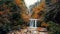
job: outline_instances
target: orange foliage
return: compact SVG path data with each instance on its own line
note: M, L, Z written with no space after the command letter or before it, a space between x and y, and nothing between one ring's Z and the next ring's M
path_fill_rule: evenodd
M27 9L22 0L15 0L15 2L21 9L21 13L22 11L21 16L22 17L24 21L28 21L28 20L30 16L26 14L27 10Z
M16 5L17 4L21 3L21 1L19 0L15 0Z
M45 6L45 2L41 2L43 3L40 3L37 7L33 8L32 9L34 13L33 16L33 18L39 18L39 17L38 13L43 10L44 10Z
M30 17L30 15L22 14L21 15L22 17L25 22L29 22L28 21Z
M1 10L0 15L8 14L6 12L2 12Z
M15 0L15 3L20 7L24 6L23 5L23 1L21 0Z
M4 14L2 13L4 12L0 11L0 15Z
M50 25L44 22L40 25L43 26L48 27Z
M37 18L41 17L37 14L44 9L45 5L45 1L44 1L42 2L36 7L32 8L32 10L34 13L32 16L33 18ZM20 8L21 6L22 12L27 12L26 8L27 9L26 7L25 9L25 6L23 2L21 1L23 0L15 0L15 2ZM21 15L24 20L27 21L28 21L31 16L30 15L25 15L27 14L23 13ZM23 5L24 5L24 6L23 7Z

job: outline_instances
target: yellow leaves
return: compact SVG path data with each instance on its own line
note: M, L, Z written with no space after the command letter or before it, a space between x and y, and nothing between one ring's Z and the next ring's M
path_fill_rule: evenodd
M49 27L48 26L50 25L44 22L42 22L41 26Z
M30 17L30 15L25 14L21 14L22 17L24 21L28 21Z
M19 0L15 0L15 3L18 4L19 4Z
M15 0L15 3L19 6L23 6L23 1L21 0Z
M21 0L15 0L15 2L21 9L20 8L21 12L21 15L20 15L23 19L24 21L28 21L28 20L30 16L26 14L27 10L27 9L23 1Z
M35 18L39 18L39 17L38 13L43 10L44 10L45 6L45 1L42 1L39 5L33 8L32 9L33 13L34 11L33 17Z
M34 14L33 16L32 14L32 18L36 18L35 19L39 18L39 15L38 14Z
M21 0L15 0L16 4L18 4L22 3Z

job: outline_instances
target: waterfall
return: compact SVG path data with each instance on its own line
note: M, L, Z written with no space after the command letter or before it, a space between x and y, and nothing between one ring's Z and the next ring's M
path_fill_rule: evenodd
M34 28L32 27L37 28L37 20L39 19L30 19L30 27L31 27Z
M36 3L41 1L39 0L24 0L26 6L28 10L29 15L32 15L33 11L29 10L32 8L30 6L34 5ZM35 27L36 29L37 25L37 20L39 19L35 19L31 18L28 20L30 20L29 24L30 23L29 27Z

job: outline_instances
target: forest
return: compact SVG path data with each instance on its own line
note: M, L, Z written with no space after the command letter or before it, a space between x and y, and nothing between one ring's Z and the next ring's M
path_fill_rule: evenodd
M28 23L29 22L28 19L29 19L29 16L26 14L27 9L26 6L24 4L23 0L20 0L20 3L18 2L19 0L0 0L0 34L5 34L8 33L9 31L13 31L13 30L20 30L20 29L24 29L25 27L29 26L29 23ZM44 27L48 29L49 34L60 34L60 1L58 0L58 2L54 3L54 4L50 3L49 1L46 1L46 7L45 7L46 10L44 11L42 9L41 12L38 13L37 16L39 16L38 18L40 18L40 17L44 17L44 19L43 20L41 19L42 21L41 21L41 24L38 23L38 27ZM32 16L34 18L36 14L35 13ZM38 11L39 11L38 8L33 8L33 9L36 9ZM39 8L40 10L41 8ZM47 11L45 12L45 11ZM20 5L19 4L20 4Z

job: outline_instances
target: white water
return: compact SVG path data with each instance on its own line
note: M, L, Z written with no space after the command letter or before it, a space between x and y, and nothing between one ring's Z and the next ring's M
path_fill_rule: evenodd
M31 9L30 6L31 6L38 2L40 2L40 0L24 0L25 4L28 9L29 14L33 15L32 14L32 11L29 10ZM29 24L30 22L29 26L30 28L34 28L36 30L37 26L37 20L39 19L35 19L31 18L28 20L30 20ZM32 34L37 34L37 31L33 31L32 30ZM46 34L42 32L41 32L41 34Z
M28 10L29 15L32 15L33 11L30 11L31 8L29 7L36 4L34 3L40 2L40 0L24 0L25 4L28 9ZM39 19L32 19L34 18L30 19L32 18L28 19L30 20L30 27L35 27L36 29L37 25L37 20Z
M30 15L32 15L33 11L29 10L32 8L30 6L34 5L38 2L40 2L40 0L24 0L26 6L28 10L27 14L28 13Z
M24 0L25 4L28 9L31 9L29 8L32 4L33 5L38 2L40 2L40 0Z
M37 28L37 20L39 19L30 19L30 27L33 28Z

